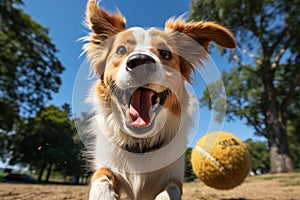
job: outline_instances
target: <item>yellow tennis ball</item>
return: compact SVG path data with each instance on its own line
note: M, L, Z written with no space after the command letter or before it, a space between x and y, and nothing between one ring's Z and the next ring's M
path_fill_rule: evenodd
M225 132L220 131L207 134L200 139L196 144L192 151L191 157L191 161L193 170L197 177L203 181L207 185L216 189L231 189L239 185L243 182L247 175L249 170L250 164L250 156L248 150L246 146L242 141L232 134Z

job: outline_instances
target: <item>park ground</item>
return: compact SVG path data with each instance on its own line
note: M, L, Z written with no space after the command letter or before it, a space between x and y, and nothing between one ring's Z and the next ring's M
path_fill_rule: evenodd
M291 173L289 174L278 174L274 175L270 174L248 177L243 184L231 190L224 190L226 191L212 189L199 182L184 183L183 194L183 200L258 200L296 200L300 199L300 173ZM79 200L84 200L88 199L89 186L53 185L55 184L26 184L6 183L2 182L0 185L0 199L3 200L72 200L70 199Z

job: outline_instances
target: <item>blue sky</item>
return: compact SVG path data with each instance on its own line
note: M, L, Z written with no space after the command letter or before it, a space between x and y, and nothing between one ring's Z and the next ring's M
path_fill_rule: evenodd
M30 15L33 19L44 26L49 28L52 41L59 51L57 55L60 60L66 69L62 76L62 85L58 94L53 94L53 100L48 103L59 106L66 102L72 105L72 96L73 86L77 72L84 60L84 56L80 57L82 42L78 42L78 39L86 35L88 31L82 24L85 17L85 11L87 0L24 0L24 11ZM163 27L166 20L173 16L177 17L183 14L188 14L189 8L190 0L182 0L178 1L170 0L154 0L150 1L132 0L104 0L99 4L107 10L113 12L118 8L126 18L127 22L127 27L137 26L146 27ZM235 134L243 140L251 137L257 139L253 134L253 129L245 126L243 122L239 121L229 123L225 122L224 130ZM229 68L226 58L220 58L220 54L213 51L212 58L220 70ZM205 108L201 108L201 120L208 121L210 117L208 112ZM199 130L202 136L206 131L205 128ZM203 88L203 85L197 85L196 88ZM200 90L199 95L202 95Z

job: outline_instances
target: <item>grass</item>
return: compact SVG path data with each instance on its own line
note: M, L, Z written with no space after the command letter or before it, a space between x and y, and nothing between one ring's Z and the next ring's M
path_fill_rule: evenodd
M300 180L299 179L295 180L294 178L290 179L286 179L282 180L282 184L280 185L285 186L300 186Z
M0 182L4 181L4 177L8 174L0 171Z
M247 177L247 179L243 182L248 182L248 183L260 180L263 181L270 181L275 180L281 183L279 184L284 187L285 186L300 186L300 173L298 172L299 173L283 174L268 174L255 176L251 177Z
M199 181L194 182L184 183L183 188L184 193L183 200L239 200L262 199L282 200L299 199L300 183L300 173L284 174L267 174L250 177L247 177L246 181L241 185L231 190L218 190L205 186L205 184ZM67 199L82 200L87 198L89 191L89 186L78 186L54 184L20 184L0 183L0 199L6 195L11 193L13 194L17 194L17 196L8 197L4 199L7 200L22 199L25 193L28 196L32 196L31 200L43 199L47 200L62 199ZM4 177L7 174L0 172L0 179ZM34 197L35 194L36 199Z
M67 182L65 182L65 180L61 173L57 172L53 171L55 172L52 172L48 182L43 181L46 179L47 173L45 172L42 177L42 182L41 180L40 184L69 184L68 176L66 179ZM36 181L38 178L38 173L32 173L28 171L26 172L11 172L13 173L25 175L27 175L35 179ZM0 171L0 182L8 182L3 178L9 174L10 173Z
M300 173L294 172L296 173L282 174L269 174L259 175L251 177L248 177L247 180L270 180L281 179L285 180L294 179L299 179L300 177Z
M298 172L299 173L283 174L269 174L261 175L257 176L249 177L244 181L247 182L251 182L260 180L263 181L270 181L275 180L279 182L281 186L285 187L292 186L300 186L300 173Z
M252 176L247 177L243 184L237 187L230 190L218 190L205 186L203 182L198 181L196 182L184 183L185 200L234 200L265 199L282 200L299 199L300 183L300 173L276 174L267 174Z
M270 176L272 175L257 175L259 176L248 177L247 179L248 181L261 180L265 180L265 181L278 179L282 177L280 177L275 175Z

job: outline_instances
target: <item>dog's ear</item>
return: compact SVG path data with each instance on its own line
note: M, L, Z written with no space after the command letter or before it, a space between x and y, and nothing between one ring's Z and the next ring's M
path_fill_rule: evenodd
M87 6L87 10L86 14L87 18L87 23L90 29L96 34L98 39L103 40L97 42L101 42L108 38L117 34L125 29L126 20L125 19L120 12L115 13L117 14L107 13L106 11L99 7L96 0L89 0Z
M180 62L181 72L186 79L189 83L191 78L190 76L194 69L197 64L203 65L202 61L207 60L207 56L208 48L210 42L214 42L219 45L225 47L230 48L234 48L236 45L235 40L233 36L230 31L218 24L211 22L186 22L180 18L175 20L170 18L165 25L166 30L176 31L174 33L175 42L177 47L176 50L180 57ZM197 48L199 43L203 48Z
M99 7L96 0L89 0L87 5L86 20L87 25L93 32L89 34L90 35L84 39L90 42L85 44L83 48L86 53L87 51L87 57L93 67L96 74L103 78L103 74L105 69L106 61L107 56L109 52L110 45L112 45L113 37L124 30L125 30L125 26L126 22L122 15L119 12L115 14L109 13Z
M180 18L176 20L170 19L166 22L165 27L166 29L170 29L175 31L180 32L192 38L198 42L207 52L208 50L208 46L211 41L216 43L218 45L228 48L235 48L236 44L235 40L233 36L229 30L224 27L213 22L202 22L204 21L196 22L186 22Z

